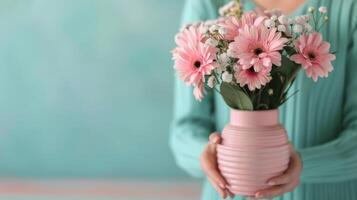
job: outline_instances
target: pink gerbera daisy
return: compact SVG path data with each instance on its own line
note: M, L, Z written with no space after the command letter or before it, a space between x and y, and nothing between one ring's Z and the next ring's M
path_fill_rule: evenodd
M237 81L240 85L242 87L244 87L246 85L248 86L249 90L254 91L252 90L259 89L271 81L270 71L269 69L265 69L261 70L258 72L254 70L254 67L250 67L249 69L244 69L240 66L238 67L237 68L235 74L234 74Z
M240 19L237 18L237 16L231 16L226 18L221 21L220 20L219 26L225 28L227 32L228 33L224 35L224 38L228 40L234 40L235 37L238 36L240 27L241 28L245 26L244 25L254 26L258 26L262 24L265 18L266 17L258 17L255 12L251 11L250 12L244 13Z
M212 69L214 69L214 61L216 58L216 49L212 47L201 42L202 38L198 31L199 27L190 27L186 29L178 35L176 40L178 47L173 50L173 59L175 62L175 68L180 78L181 79L188 84L192 85L196 85L204 79L204 75L207 75L211 73Z
M194 88L193 92L194 96L197 99L195 100L201 101L203 98L206 91L205 90L204 85L204 81L203 83L202 81L198 83Z
M195 86L195 91L194 91L196 98L198 97L202 98L204 90L202 86L204 81L204 76L210 74L215 67L216 49L212 47L201 42L204 38L200 31L202 27L189 27L177 35L176 40L178 47L172 51L173 55L173 59L175 63L175 68L178 74L179 78L187 84Z
M301 35L295 43L296 48L298 53L292 56L291 55L291 60L297 63L302 65L302 66L306 71L307 76L310 77L315 81L317 81L318 77L327 77L329 72L333 71L333 67L331 63L336 58L334 54L329 53L330 47L330 43L323 41L321 33L314 32L308 35L305 34Z
M281 55L279 51L282 50L286 42L288 41L287 38L282 37L280 32L279 32L274 28L269 29L264 26L249 26L245 25L244 28L240 29L239 34L235 39L229 46L229 50L233 56L239 59L239 63L243 69L248 69L253 66L256 72L258 72L266 68L270 69L273 64L277 66L281 66Z
M195 46L196 46L196 44L204 40L205 36L202 31L203 27L200 25L196 26L190 26L186 28L185 28L176 35L175 40L176 43L178 47Z

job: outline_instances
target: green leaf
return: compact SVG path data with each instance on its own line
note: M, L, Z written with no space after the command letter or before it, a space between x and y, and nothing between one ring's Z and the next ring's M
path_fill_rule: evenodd
M296 53L296 51L294 47L289 46L285 46L284 48L287 54L290 56Z
M290 77L294 75L300 69L300 65L292 61L287 57L286 56L282 56L281 59L281 66L279 67L277 67L277 71L281 72L282 73L287 77Z
M284 83L282 93L286 92L286 91L289 87L294 81L300 68L301 68L300 65L292 61L288 58L286 56L282 56L282 64L278 69L284 76L286 79Z
M279 67L278 68L277 72L281 74L284 78L284 81L282 81L282 87L281 87L279 99L277 99L278 105L279 106L283 104L286 100L286 96L288 93L288 92L295 80L299 70L300 70L301 67L302 66L292 61L286 56L282 56L282 65Z
M266 104L260 104L257 106L257 110L268 110L269 108L270 107Z
M282 102L279 104L282 105L283 104L292 97L300 91L298 90L294 91L289 97L285 97L285 95L283 100L282 98Z
M223 82L222 83L220 87L221 94L226 103L232 108L234 109L245 110L253 110L253 105L251 100L242 90L239 86L233 85L229 83Z
M274 73L272 73L272 80L266 85L261 98L260 104L263 103L268 105L269 109L274 109L278 107L279 105L280 99L281 93L282 95L283 86L286 80L285 75L284 75L280 72L274 71ZM268 89L272 89L274 94L270 95Z

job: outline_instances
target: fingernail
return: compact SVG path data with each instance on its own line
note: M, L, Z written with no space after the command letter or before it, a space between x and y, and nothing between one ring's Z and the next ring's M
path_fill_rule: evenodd
M258 198L263 198L263 195L259 193L257 193L255 197Z
M226 188L225 184L221 183L220 182L220 186L223 190L224 189Z
M272 181L270 181L269 180L268 185L276 185L276 182Z

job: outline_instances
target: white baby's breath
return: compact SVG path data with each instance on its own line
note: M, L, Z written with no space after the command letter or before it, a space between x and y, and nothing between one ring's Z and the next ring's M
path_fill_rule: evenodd
M221 34L223 36L227 34L227 29L223 28L225 27L220 27L218 30L219 34Z
M295 24L293 27L293 32L296 33L301 33L303 31L303 27L299 24Z
M294 20L292 18L288 18L288 25L290 25L294 23Z
M311 25L307 23L304 25L304 27L307 32L311 32L313 29Z
M233 75L231 74L227 71L225 71L222 75L222 79L224 82L228 82L228 83L232 82L233 78Z
M200 21L196 21L198 22L194 22L190 25L196 27L197 27L201 25L203 23Z
M209 28L210 32L213 32L218 31L219 27L218 25L213 25Z
M227 56L234 58L235 58L235 53L230 49L228 49L227 52Z
M315 11L315 7L309 7L308 10L309 13L311 13Z
M307 21L305 16L298 16L296 17L295 18L295 23L298 24L302 25L306 23L306 21Z
M275 22L273 20L269 19L265 20L264 23L265 27L270 28L274 27L275 26Z
M230 59L228 55L226 54L228 53L223 53L219 55L218 56L218 61L221 65L225 66L228 65Z
M240 68L238 64L236 62L233 66L233 69L236 71L238 71Z
M218 41L212 38L210 38L206 40L205 44L210 45L208 46L216 47L218 45Z
M289 18L284 15L280 15L282 16L279 16L278 20L280 24L287 25L289 21L288 19Z
M221 65L220 66L215 69L215 70L218 74L222 74L226 69L226 67Z
M286 30L287 30L285 25L279 25L277 29L278 29L279 32L286 32Z
M312 18L308 15L302 15L302 17L305 21L306 22L307 22Z
M217 20L208 20L204 22L204 25L208 26L212 26L216 24L217 22Z
M217 72L218 74L222 74L225 70L226 72L227 67L227 64L223 64L219 62L221 61L217 60L219 61L214 63L216 64L214 68L215 68L215 72ZM219 59L218 57L217 59Z
M209 27L205 25L206 26L203 26L201 30L203 34L204 33L207 33L209 29Z
M320 7L319 8L319 12L324 14L327 13L327 7L323 6L322 6Z
M270 18L271 20L275 21L279 18L275 15L272 15Z
M220 64L216 62L215 62L212 64L215 69L221 66L220 65Z
M220 10L218 11L220 16L224 16L227 11L226 7L222 7L218 9Z
M209 77L207 83L208 87L212 88L215 87L216 81L215 75L214 77L213 75Z
M232 8L237 7L240 5L235 1L230 1L229 3L225 5L220 8L219 9L219 14L222 16L226 15L226 13L230 11Z

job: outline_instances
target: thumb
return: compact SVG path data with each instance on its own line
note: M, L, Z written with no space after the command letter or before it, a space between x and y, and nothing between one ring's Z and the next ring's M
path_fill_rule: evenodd
M219 133L217 132L212 133L209 137L209 142L212 144L220 144L221 142L221 137Z

